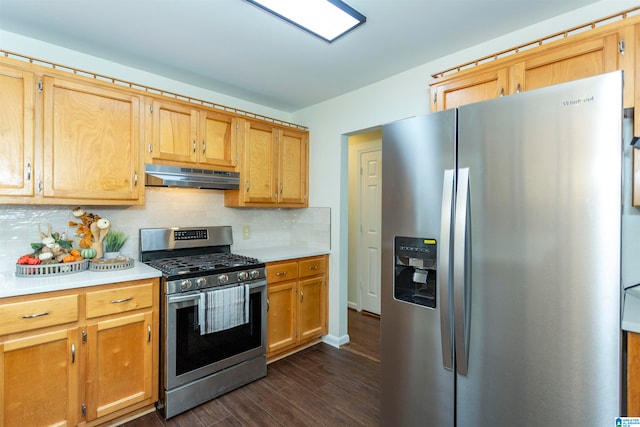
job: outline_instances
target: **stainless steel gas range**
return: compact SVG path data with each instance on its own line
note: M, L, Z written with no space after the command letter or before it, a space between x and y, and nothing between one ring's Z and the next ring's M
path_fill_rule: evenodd
M160 401L157 407L169 418L266 375L266 273L265 264L256 259L231 253L232 231L230 226L207 226L201 227L140 228L140 256L142 261L162 272L161 297Z

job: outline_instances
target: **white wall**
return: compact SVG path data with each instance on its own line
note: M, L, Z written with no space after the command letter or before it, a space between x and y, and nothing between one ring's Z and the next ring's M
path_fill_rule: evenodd
M332 253L330 261L329 332L334 343L348 341L347 328L348 241L347 236L348 211L347 135L403 118L428 113L429 109L429 86L431 75L448 68L500 51L637 6L637 1L603 0L592 5L523 29L452 55L436 60L363 88L294 113L292 121L306 124L311 129L310 160L310 206L330 206L332 218Z

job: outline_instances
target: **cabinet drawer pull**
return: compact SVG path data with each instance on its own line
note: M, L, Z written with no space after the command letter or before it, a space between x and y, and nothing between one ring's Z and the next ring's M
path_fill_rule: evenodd
M300 302L302 303L304 299L304 295L303 291L300 291Z
M72 358L71 362L72 364L75 363L75 344L72 344L71 347Z
M197 144L196 140L193 140L193 153L196 153L197 149Z
M50 314L48 311L46 312L38 313L26 315L23 315L22 318L25 319L35 318L45 316Z
M132 300L133 299L132 297L128 297L128 298L119 299L115 300L111 300L112 305L113 304L117 304L127 302Z
M276 272L276 276L286 276L287 274L287 272L285 271L281 272Z
M318 265L311 265L313 266L309 266L308 269L309 270L317 270L319 268Z
M148 342L151 342L151 325L148 325Z

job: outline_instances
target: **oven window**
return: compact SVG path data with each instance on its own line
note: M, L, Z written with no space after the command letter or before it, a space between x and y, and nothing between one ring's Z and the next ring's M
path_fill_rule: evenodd
M250 294L249 311L249 322L245 324L227 330L201 335L198 322L197 305L176 310L177 323L176 328L176 375L180 375L244 352L261 346L261 292L254 292Z

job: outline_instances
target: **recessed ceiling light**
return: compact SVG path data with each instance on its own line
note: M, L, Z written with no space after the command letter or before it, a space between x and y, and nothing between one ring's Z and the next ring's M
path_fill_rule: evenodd
M361 14L340 0L245 0L304 30L330 43L367 21L366 17Z

